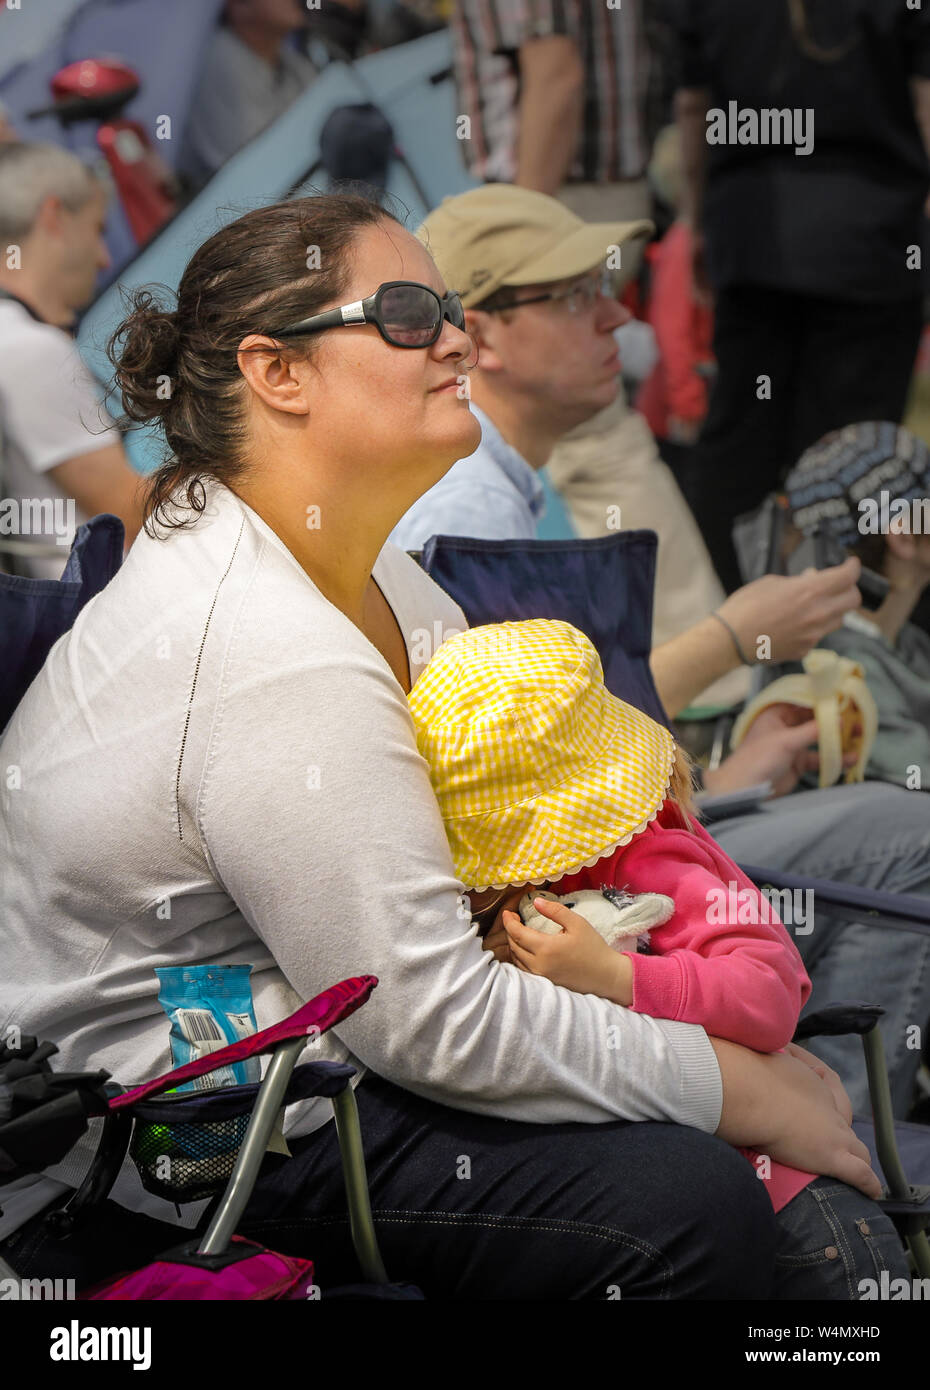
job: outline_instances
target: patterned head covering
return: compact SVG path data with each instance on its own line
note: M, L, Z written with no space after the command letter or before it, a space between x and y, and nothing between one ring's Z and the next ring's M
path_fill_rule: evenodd
M452 851L456 874L469 891L545 882L593 864L643 830L656 817L668 794L677 747L667 729L606 691L599 655L587 637L567 622L532 620L474 627L443 642L408 696L419 750L426 760Z
M889 503L895 499L911 502L930 495L930 453L925 443L903 427L890 422L870 422L851 425L828 434L804 452L784 483L795 528L807 535L819 527L844 546L854 546L869 530L859 525L868 508L859 507L867 499L880 509L883 492Z

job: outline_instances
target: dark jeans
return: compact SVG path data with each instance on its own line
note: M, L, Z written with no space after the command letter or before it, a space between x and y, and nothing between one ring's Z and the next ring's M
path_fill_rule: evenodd
M891 1279L909 1277L908 1263L902 1243L889 1217L858 1191L832 1178L821 1177L812 1182L778 1213L780 1239L776 1261L775 1300L858 1300L862 1294L861 1281L872 1279L880 1284L882 1271L887 1270Z
M730 535L734 518L755 508L780 482L804 450L830 430L865 420L901 421L922 325L921 300L874 304L847 302L751 286L722 289L715 299L714 349L718 366L704 429L691 459L675 474L693 510L718 573L728 593L742 583ZM770 399L758 399L758 377L770 377Z
M771 1296L778 1233L770 1202L750 1163L722 1141L694 1129L653 1122L537 1125L477 1115L425 1100L368 1073L356 1091L377 1233L389 1279L417 1283L428 1299L502 1300L635 1299L764 1299ZM322 1289L359 1278L350 1242L333 1125L292 1145L293 1160L269 1156L240 1229L278 1250L311 1254Z
M907 1273L901 1245L889 1220L867 1198L833 1179L817 1179L776 1216L755 1169L728 1144L694 1129L656 1122L538 1125L480 1116L430 1102L369 1073L356 1089L376 1230L390 1280L416 1283L430 1300L855 1299L858 1281L888 1269L894 1278ZM281 1252L310 1256L322 1291L360 1280L351 1243L334 1125L292 1143L293 1158L268 1155L239 1230ZM20 1277L74 1277L79 1290L119 1271L138 1268L191 1234L106 1203L78 1239L63 1242L49 1235L36 1217L0 1248Z

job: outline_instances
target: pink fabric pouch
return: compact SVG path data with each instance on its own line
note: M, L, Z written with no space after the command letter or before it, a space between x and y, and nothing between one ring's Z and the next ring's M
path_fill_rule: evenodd
M279 1254L233 1235L229 1252L213 1261L198 1260L196 1264L172 1260L169 1255L134 1272L106 1282L82 1293L79 1299L87 1301L243 1301L306 1300L313 1283L313 1261Z

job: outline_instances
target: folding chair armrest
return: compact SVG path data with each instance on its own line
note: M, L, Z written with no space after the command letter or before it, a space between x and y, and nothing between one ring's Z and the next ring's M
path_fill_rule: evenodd
M930 930L930 900L915 894L896 893L850 885L833 880L812 878L775 869L739 862L738 867L761 889L810 890L816 894L815 901L829 916L849 921L866 920L875 925L888 926L921 934Z
M856 1032L861 1036L864 1049L878 1160L887 1185L888 1195L879 1200L882 1208L896 1217L899 1228L906 1239L920 1276L930 1276L930 1247L923 1229L926 1224L926 1200L930 1189L913 1186L906 1177L897 1144L890 1089L881 1036L876 1023L885 1012L880 1006L848 1001L827 1006L801 1021L795 1034L795 1041L821 1035L837 1036Z
M857 1001L834 1002L800 1019L792 1041L797 1042L817 1036L838 1036L855 1033L863 1035L871 1030L885 1011L881 1006Z
M363 1005L378 982L375 976L366 975L345 979L314 997L285 1020L176 1068L117 1096L110 1101L110 1110L117 1110L133 1106L139 1102L231 1064L264 1053L276 1052L280 1043L289 1039L300 1040L302 1048L307 1045L307 1035L319 1036ZM293 1069L293 1061L288 1076Z

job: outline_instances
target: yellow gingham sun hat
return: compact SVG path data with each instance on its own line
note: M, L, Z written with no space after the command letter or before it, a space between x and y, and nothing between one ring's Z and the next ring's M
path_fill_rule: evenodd
M606 691L599 657L588 637L565 621L532 620L473 627L443 642L407 697L421 754L426 759L451 848L456 875L470 891L553 880L592 864L646 828L668 796L677 747L667 729Z

